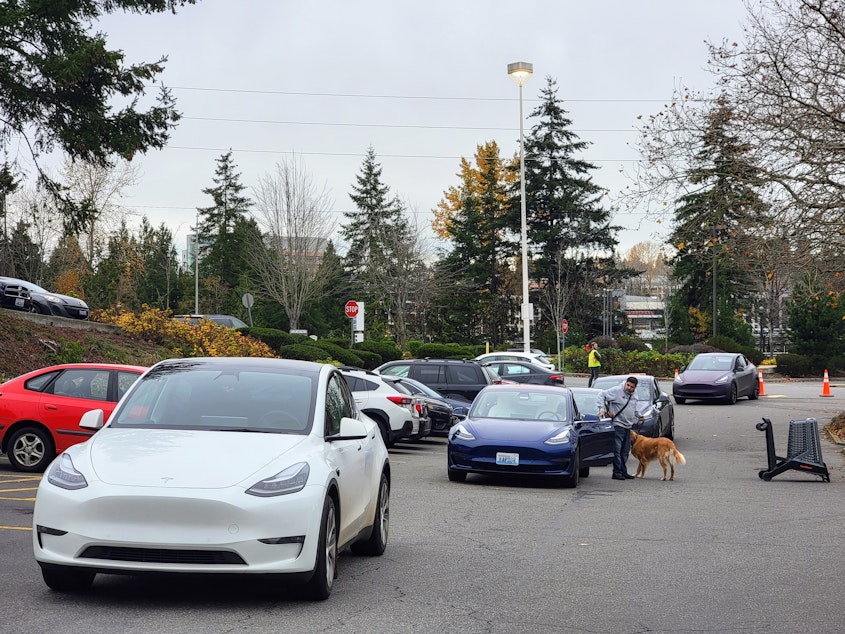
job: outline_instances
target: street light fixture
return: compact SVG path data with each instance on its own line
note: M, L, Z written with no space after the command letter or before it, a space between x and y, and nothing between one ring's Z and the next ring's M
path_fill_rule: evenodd
M521 204L521 236L522 280L522 297L521 316L523 323L523 344L525 352L530 352L530 324L533 313L533 307L529 302L528 267L527 228L526 196L525 191L524 138L523 127L523 84L529 79L533 72L533 64L524 62L515 62L507 65L508 74L519 86L520 151L520 182Z

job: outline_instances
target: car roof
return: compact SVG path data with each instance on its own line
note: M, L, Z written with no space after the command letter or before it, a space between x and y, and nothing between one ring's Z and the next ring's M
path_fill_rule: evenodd
M506 384L496 384L485 387L482 391L494 390L496 391L519 392L557 393L559 393L561 390L570 391L570 388L556 385L531 384L523 383L514 383Z

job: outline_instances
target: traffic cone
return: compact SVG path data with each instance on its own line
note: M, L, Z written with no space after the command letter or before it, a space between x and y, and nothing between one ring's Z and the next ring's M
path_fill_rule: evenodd
M832 395L830 389L830 383L829 379L828 370L825 368L823 382L823 387L822 392L820 396L825 397L831 397Z
M674 371L674 376L676 380L678 378L679 372L677 368Z
M763 377L763 373L762 369L758 369L759 389L759 396L765 396L765 390Z

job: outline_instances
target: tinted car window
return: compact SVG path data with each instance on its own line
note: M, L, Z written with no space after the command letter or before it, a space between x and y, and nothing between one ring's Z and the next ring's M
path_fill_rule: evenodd
M484 382L479 375L478 370L479 366L468 364L452 365L446 367L448 380L450 383L467 384Z
M437 383L444 383L445 381L442 374L442 366L438 364L421 363L414 366L415 371L413 375L415 378L426 384Z
M409 375L410 365L400 364L395 364L397 365L392 365L381 370L381 373L384 374L403 377L408 377Z

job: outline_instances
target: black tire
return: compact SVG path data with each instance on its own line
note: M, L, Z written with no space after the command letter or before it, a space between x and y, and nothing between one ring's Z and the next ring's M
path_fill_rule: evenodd
M43 472L49 464L55 457L55 450L52 438L47 432L38 427L28 426L16 430L12 435L7 446L7 456L12 467L18 471L27 472Z
M737 402L738 395L738 391L737 387L734 382L731 386L730 393L726 399L726 403L732 405Z
M66 592L79 592L89 589L95 577L96 573L87 569L50 564L40 564L43 579L46 585L51 589L55 591Z
M331 496L327 496L324 501L320 533L318 538L317 551L314 572L312 577L305 586L304 591L306 596L313 600L325 600L330 596L337 570L337 559L338 553L337 549L338 533L337 511L335 501Z
M751 394L748 395L749 400L757 400L759 397L759 382L758 382L753 389Z
M365 412L371 419L377 423L384 443L387 448L392 447L395 443L390 440L390 428L388 422L380 415L375 413Z
M675 403L680 405L685 404L686 400L684 397L680 397L674 396Z
M388 479L383 472L379 485L379 490L371 535L368 539L352 544L351 549L353 553L373 556L379 556L383 554L386 548L389 530L389 497L390 489Z
M672 418L666 438L667 438L674 441L674 418Z
M449 481L454 482L466 482L467 473L466 472L449 468L448 471L448 477Z
M581 478L585 478L589 477L590 469L589 465L586 467L580 467L579 472L579 477Z
M579 482L580 466L579 452L577 451L571 468L571 472L569 476L562 476L561 481L561 485L565 488L576 488Z

